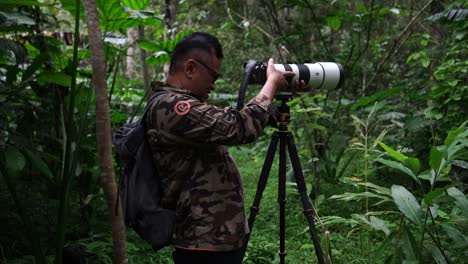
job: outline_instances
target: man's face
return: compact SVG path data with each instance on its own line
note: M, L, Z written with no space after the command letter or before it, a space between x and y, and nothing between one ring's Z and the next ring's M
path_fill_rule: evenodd
M192 80L189 83L189 86L185 87L190 90L200 101L204 102L208 99L208 95L210 91L215 89L215 81L219 78L220 74L221 62L213 53L211 56L202 56L203 59L198 58L196 59L190 59L186 62L192 64L193 70Z

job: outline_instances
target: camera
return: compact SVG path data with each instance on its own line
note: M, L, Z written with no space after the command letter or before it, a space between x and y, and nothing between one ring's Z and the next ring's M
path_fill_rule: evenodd
M275 69L282 71L292 71L296 75L286 78L290 85L288 87L284 92L300 92L307 91L310 89L317 89L321 88L328 89L333 89L341 86L344 80L344 70L342 64L331 62L315 62L317 63L294 64L274 64ZM267 65L261 62L256 62L250 75L249 82L251 84L264 84L267 79L266 73ZM297 80L305 82L306 86L305 90L292 90L292 84Z

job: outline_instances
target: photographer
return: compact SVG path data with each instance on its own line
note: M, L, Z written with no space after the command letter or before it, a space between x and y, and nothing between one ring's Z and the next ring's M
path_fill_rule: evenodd
M265 126L273 119L271 105L277 89L287 86L286 77L295 75L294 73L277 71L273 66L273 59L269 60L267 71L267 80L258 95L253 98L239 111L231 107L224 109L206 103L210 91L215 89L215 82L219 77L223 54L221 45L215 37L205 33L196 32L190 35L177 44L172 54L168 77L165 83L153 82L152 89L157 95L151 106L147 121L149 125L148 137L152 150L155 163L161 177L162 195L161 206L176 209L176 221L173 236L173 244L176 249L173 254L174 263L241 263L244 236L249 232L244 213L244 196L241 178L235 163L226 146L252 142L259 136Z

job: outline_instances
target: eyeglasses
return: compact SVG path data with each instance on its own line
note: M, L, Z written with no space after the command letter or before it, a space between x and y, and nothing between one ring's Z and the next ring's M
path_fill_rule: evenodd
M211 68L204 63L196 60L195 59L191 59L194 61L199 64L203 66L208 70L210 74L213 78L213 82L217 80L217 79L221 77L221 74Z

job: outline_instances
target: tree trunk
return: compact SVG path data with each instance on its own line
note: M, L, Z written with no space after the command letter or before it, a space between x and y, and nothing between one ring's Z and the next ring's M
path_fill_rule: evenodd
M135 44L137 36L137 31L133 28L128 28L127 31L127 37L129 45L127 50L126 65L126 77L129 79L135 79L135 72L136 74L135 65Z
M175 4L173 0L165 0L165 14L164 21L165 27L168 33L170 34L167 36L169 39L173 39L175 35L175 31L172 26L175 20L176 16L176 2Z
M144 90L147 92L150 87L150 80L148 67L146 63L146 61L147 55L145 50L141 48L140 49L141 66L142 68L143 78ZM145 36L145 31L144 26L139 26L138 29L138 39L140 40L144 40Z
M120 203L118 207L119 214L115 214L117 191L112 163L111 129L110 122L109 107L107 97L107 87L106 80L105 59L103 49L101 31L99 25L99 19L95 0L84 0L84 6L88 28L91 56L91 60L93 73L92 80L95 93L96 115L96 133L98 152L98 158L100 169L100 178L106 199L110 214L110 220L112 227L112 233L114 248L115 263L122 264L128 264L128 259L126 253L126 237L124 221Z

